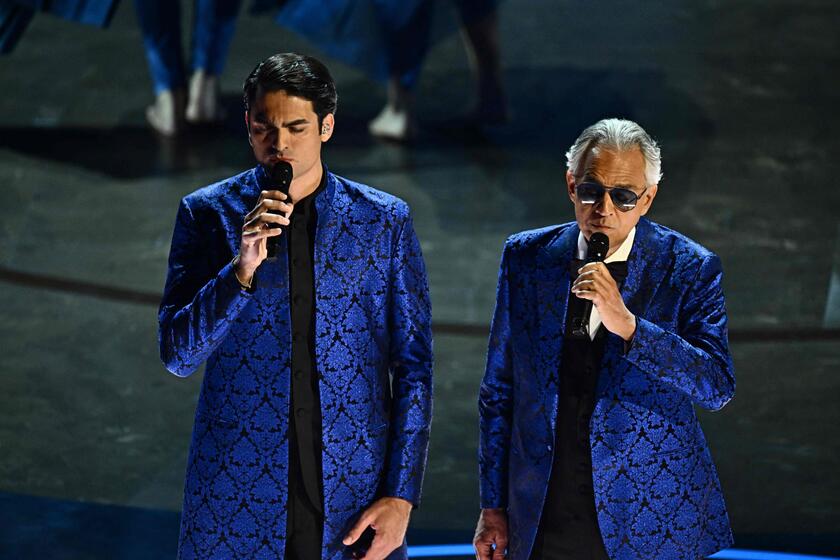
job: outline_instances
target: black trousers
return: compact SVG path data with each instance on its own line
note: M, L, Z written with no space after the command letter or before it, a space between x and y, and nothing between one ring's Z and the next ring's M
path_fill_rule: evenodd
M285 560L316 560L321 558L321 553L324 519L322 514L313 506L304 486L299 459L292 453L290 459L289 486L289 498L287 512L287 535L285 551Z
M582 527L580 532L574 535L555 534L554 532L540 529L537 534L530 560L610 560L605 550L599 533L593 532ZM574 527L570 527L564 531L575 531Z

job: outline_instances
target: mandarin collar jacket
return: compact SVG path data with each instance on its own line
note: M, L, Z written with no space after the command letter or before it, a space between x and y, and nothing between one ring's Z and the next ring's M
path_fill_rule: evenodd
M637 318L637 330L628 351L619 337L609 332L599 373L595 407L589 424L596 512L603 541L611 559L698 559L732 544L732 536L718 478L693 405L717 411L734 396L735 380L728 342L720 260L717 256L677 232L641 218L628 262L628 275L620 291L627 307ZM482 508L506 508L509 520L509 559L527 560L532 550L548 486L555 440L560 367L571 277L568 264L575 256L579 229L574 222L516 234L507 239L503 253L485 375L480 390L480 483Z
M206 362L188 459L179 544L179 558L283 558L286 534L291 336L287 253L283 235L277 258L264 261L257 270L250 291L240 287L230 262L238 251L244 216L254 207L267 180L261 166L187 195L180 203L174 231L165 290L159 313L160 355L168 371L185 378ZM321 403L324 525L322 556L329 559L348 558L351 551L340 542L364 509L380 496L397 496L418 505L427 455L432 403L431 311L424 263L407 205L398 198L329 173L325 187L315 200L318 216L315 244L315 351ZM405 558L405 544L389 558Z

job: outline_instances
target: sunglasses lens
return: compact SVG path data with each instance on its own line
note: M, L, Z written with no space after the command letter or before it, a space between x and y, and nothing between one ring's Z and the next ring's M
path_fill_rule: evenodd
M576 186L576 194L581 203L586 204L593 204L599 200L603 195L604 191L603 187L589 183L584 183Z
M610 189L610 195L614 204L624 209L630 209L634 208L638 197L634 192L628 189L619 188Z
M605 191L608 192L614 206L621 211L628 211L635 208L639 196L633 191L625 188L615 187L607 189L598 183L582 183L576 186L576 192L578 200L583 204L594 204L600 201L604 195Z

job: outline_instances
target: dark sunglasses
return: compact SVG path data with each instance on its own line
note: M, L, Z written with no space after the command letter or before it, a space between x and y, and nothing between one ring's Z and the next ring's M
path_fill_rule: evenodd
M594 204L601 201L606 191L609 195L615 207L623 212L629 211L635 207L639 198L647 190L647 186L643 189L641 194L638 195L633 191L629 189L620 187L607 187L595 182L584 182L575 186L576 195L582 204Z

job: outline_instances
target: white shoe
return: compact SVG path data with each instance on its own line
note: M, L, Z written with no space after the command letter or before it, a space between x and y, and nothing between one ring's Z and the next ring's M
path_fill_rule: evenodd
M208 74L203 70L197 70L192 74L189 84L189 93L186 111L186 121L196 124L203 123L211 123L223 120L224 116L220 103L220 87L217 76Z
M412 139L416 133L416 126L414 122L413 117L407 110L397 110L390 104L386 104L378 116L369 123L368 128L371 135L384 139L403 142Z
M183 129L184 121L184 108L185 104L184 93L182 90L163 90L158 94L154 104L146 107L146 118L151 127L159 133L165 136L173 136Z

